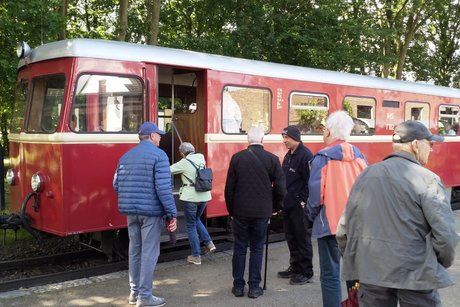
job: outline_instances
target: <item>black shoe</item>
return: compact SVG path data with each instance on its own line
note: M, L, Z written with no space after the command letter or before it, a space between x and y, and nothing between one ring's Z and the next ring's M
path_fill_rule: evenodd
M281 278L291 278L298 274L294 270L291 265L287 270L278 272L278 277Z
M233 293L235 297L243 297L244 295L244 288L239 288L233 287L232 289L232 293Z
M250 298L254 298L254 299L259 297L259 296L263 295L263 289L259 287L254 289L249 289L248 296Z
M302 274L298 274L292 277L291 276L290 283L292 285L302 285L311 282L311 280L313 276L313 274L309 275Z

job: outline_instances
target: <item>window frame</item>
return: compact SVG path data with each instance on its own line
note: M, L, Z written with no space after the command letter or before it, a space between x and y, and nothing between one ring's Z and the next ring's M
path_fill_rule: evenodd
M137 75L124 74L110 73L105 73L86 71L88 72L81 72L75 80L75 84L73 96L72 101L70 108L70 113L69 118L68 125L71 131L75 133L90 134L138 134L138 127L131 131L122 129L117 131L107 131L100 129L99 131L95 130L73 130L71 127L71 122L74 112L78 93L77 92L77 87L81 77L85 75L94 76L102 76L122 78L129 79L134 79L138 81L140 86L139 96L141 100L140 105L142 109L139 113L141 117L138 123L140 126L144 120L145 112L149 108L146 104L146 85L143 78ZM104 92L107 93L111 93L111 95L103 95L101 96L98 92L98 109L101 104L99 100L103 97L114 97L115 101L119 96L125 97L124 98L129 96L118 95L114 95L114 93L123 93L121 92ZM103 113L98 113L97 115L98 117ZM103 120L98 118L101 122ZM137 97L134 94L133 97ZM122 102L123 105L126 102ZM123 118L122 120L122 126L123 124ZM122 111L122 116L124 115Z
M272 126L273 108L272 109L273 99L273 94L270 88L266 87L256 86L252 86L236 84L226 84L222 87L221 96L220 94L221 102L221 129L224 134L233 135L246 135L250 127L252 127L253 122L249 122L250 125L247 130L244 130L243 124L245 124L243 107L237 102L235 98L231 97L237 104L240 110L241 115L241 119L239 132L227 132L224 128L224 95L227 91L226 89L229 87L238 88L244 90L257 90L264 91L268 94L267 109L268 113L267 120L267 129L264 127L264 134L269 134L271 130Z
M299 117L299 121L294 123L291 116L291 110L310 111L325 111L325 116L321 120L317 126L310 132L305 132L304 129L300 129L302 135L318 135L322 134L322 131L319 131L320 126L323 125L323 121L326 119L329 114L330 106L330 99L328 93L314 92L304 91L298 90L294 90L289 93L289 99L288 106L289 104L288 115L288 125L294 125L299 126L300 119L301 115ZM324 97L326 100L326 106L296 106L298 107L293 106L293 97L296 95L300 96L319 97ZM314 125L309 125L312 127Z

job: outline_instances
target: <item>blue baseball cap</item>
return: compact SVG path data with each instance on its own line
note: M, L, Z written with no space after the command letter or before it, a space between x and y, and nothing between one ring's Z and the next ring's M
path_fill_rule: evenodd
M159 129L155 123L151 122L145 122L140 126L138 134L141 135L149 135L153 133L157 133L161 135L164 135L166 132L162 130Z

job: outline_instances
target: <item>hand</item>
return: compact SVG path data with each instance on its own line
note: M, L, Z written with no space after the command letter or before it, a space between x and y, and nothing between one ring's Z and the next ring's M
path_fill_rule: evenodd
M171 218L167 223L167 226L166 227L169 232L174 232L177 228L177 219L175 217Z
M300 204L302 208L305 208L306 203L303 201L301 201Z

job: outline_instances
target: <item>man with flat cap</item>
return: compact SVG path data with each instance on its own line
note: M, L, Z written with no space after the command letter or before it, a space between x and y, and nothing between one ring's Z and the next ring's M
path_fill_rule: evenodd
M153 274L160 252L160 236L163 225L163 218L167 216L169 221L167 227L170 232L175 231L177 213L171 187L171 177L168 157L164 151L158 148L161 137L165 132L159 129L154 122L144 122L139 129L139 144L131 149L120 158L115 174L113 185L115 190L118 194L118 207L121 214L127 215L127 220L129 239L129 276L130 292L128 303L139 307L154 306L163 306L167 303L163 298L152 295Z
M343 215L337 230L337 239L343 255L343 267L342 276L344 280L360 279L360 288L358 292L359 306L364 307L393 307L419 306L441 306L441 300L437 289L453 285L453 280L445 270L453 264L455 257L455 249L459 239L455 229L455 223L446 191L439 177L425 167L435 142L443 142L443 137L431 133L423 123L410 120L397 125L393 135L393 153L380 162L366 168L354 183Z
M311 241L311 225L303 212L309 196L308 184L310 173L309 163L313 156L310 150L303 145L299 128L295 125L291 125L282 130L283 143L288 150L283 160L282 167L285 175L287 192L283 204L283 220L285 235L290 253L290 265L286 270L278 272L278 277L283 278L289 278L292 285L301 285L309 282L313 276L313 266L312 261L313 253Z

